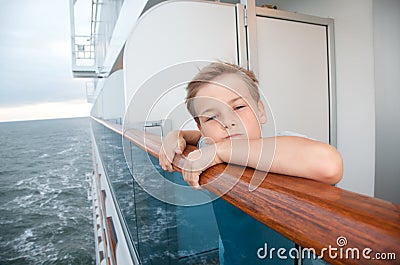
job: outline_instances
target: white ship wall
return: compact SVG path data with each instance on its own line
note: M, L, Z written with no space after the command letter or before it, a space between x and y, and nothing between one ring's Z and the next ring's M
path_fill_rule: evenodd
M93 107L92 115L106 120L113 119L122 119L125 111L124 106L125 106L124 101L123 70L118 70L109 76L105 81L101 91L100 91L95 103Z
M165 69L169 66L192 61L209 61L222 60L237 63L236 31L235 18L235 6L211 3L189 2L173 2L168 4L162 4L153 8L147 13L141 17L125 47L124 58L124 72L130 74L125 74L125 103L128 110L132 112L129 119L130 122L140 122L146 120L156 120L174 117L172 129L179 129L190 117L183 106L185 94L184 85L175 88L174 86L181 83L186 84L196 74L198 70L195 64L174 69ZM146 101L156 102L159 97L168 89L172 89L150 114L151 106L146 105ZM128 108L133 97L135 101L135 109ZM154 75L158 82L148 81ZM171 106L176 107L174 113L170 113ZM191 122L186 128L192 128L195 123ZM200 67L207 64L199 62ZM140 100L145 96L147 100ZM164 86L157 85L151 86L158 83ZM169 14L168 18L164 14Z
M96 58L101 67L102 72L107 73L111 71L120 54L131 31L144 8L148 0L124 0L121 7L119 6L121 1L108 0L106 1L101 1L100 8L105 10L101 14L100 23L98 23L99 31L98 38L103 38L102 40L98 40L97 45ZM115 12L120 8L120 12L115 14ZM118 15L117 19L114 17Z
M400 154L400 142L399 138L400 132L400 77L399 73L400 65L400 31L397 29L400 24L400 1L396 0L373 0L374 27L375 79L376 136L376 153L375 196L382 199L391 201L400 204L400 197L398 193L400 189L400 166L399 162Z
M116 264L133 265L134 261L130 255L130 251L126 240L123 226L124 222L120 217L119 211L114 202L114 195L110 188L106 173L97 147L95 143L94 135L92 135L93 156L96 170L93 176L93 197L98 199L97 205L99 209L95 209L99 215L104 214L101 216L95 217L96 223L103 222L99 230L98 228L96 234L102 236L102 241L98 247L103 252L108 254L110 258L113 256L109 239L112 237L109 233L105 219L107 217L111 217L114 225L116 239L118 243L116 245ZM100 191L105 191L106 197L102 198ZM106 258L99 264L107 264ZM103 198L105 200L104 204L102 202ZM102 233L102 229L104 229L104 234ZM103 242L107 240L107 244ZM104 209L102 205L104 205Z

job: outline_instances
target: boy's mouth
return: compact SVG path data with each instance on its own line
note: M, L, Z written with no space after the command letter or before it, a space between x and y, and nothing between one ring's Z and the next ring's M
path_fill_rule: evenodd
M227 139L241 138L244 136L241 134L231 134L226 137L224 138Z

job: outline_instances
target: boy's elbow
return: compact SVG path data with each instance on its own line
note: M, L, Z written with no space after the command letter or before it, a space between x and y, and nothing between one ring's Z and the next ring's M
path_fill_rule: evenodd
M343 174L343 168L341 163L330 163L325 170L325 172L322 177L323 177L325 183L330 184L335 184L339 182L342 178Z
M342 158L338 151L334 148L334 147L330 146L327 149L323 160L324 162L319 164L320 168L319 169L319 175L320 181L321 181L328 184L335 184L339 182L342 178L343 174L343 163Z

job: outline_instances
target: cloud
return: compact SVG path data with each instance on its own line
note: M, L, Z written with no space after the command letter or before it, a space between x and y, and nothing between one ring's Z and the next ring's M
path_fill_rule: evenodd
M12 0L3 4L0 10L0 62L0 105L1 109L23 106L25 109L27 104L34 106L51 102L59 103L63 101L70 102L74 100L84 101L86 92L85 87L88 80L72 79L69 9L69 1L61 1L39 0L32 1L20 0Z
M87 103L83 100L71 100L73 101L54 102L34 104L15 107L0 108L0 122L11 121L27 120L50 119L60 118L77 117L85 117L89 116L91 104Z

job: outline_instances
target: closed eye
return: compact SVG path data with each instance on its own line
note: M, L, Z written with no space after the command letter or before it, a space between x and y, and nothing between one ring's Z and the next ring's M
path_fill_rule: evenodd
M237 105L239 106L236 106L232 109L236 110L239 110L246 107L245 105Z
M209 121L214 120L218 117L216 115L212 115L214 116L206 117L206 122Z
M218 118L218 114L210 113L205 113L201 115L200 118L203 122L207 122L209 121L216 120Z

